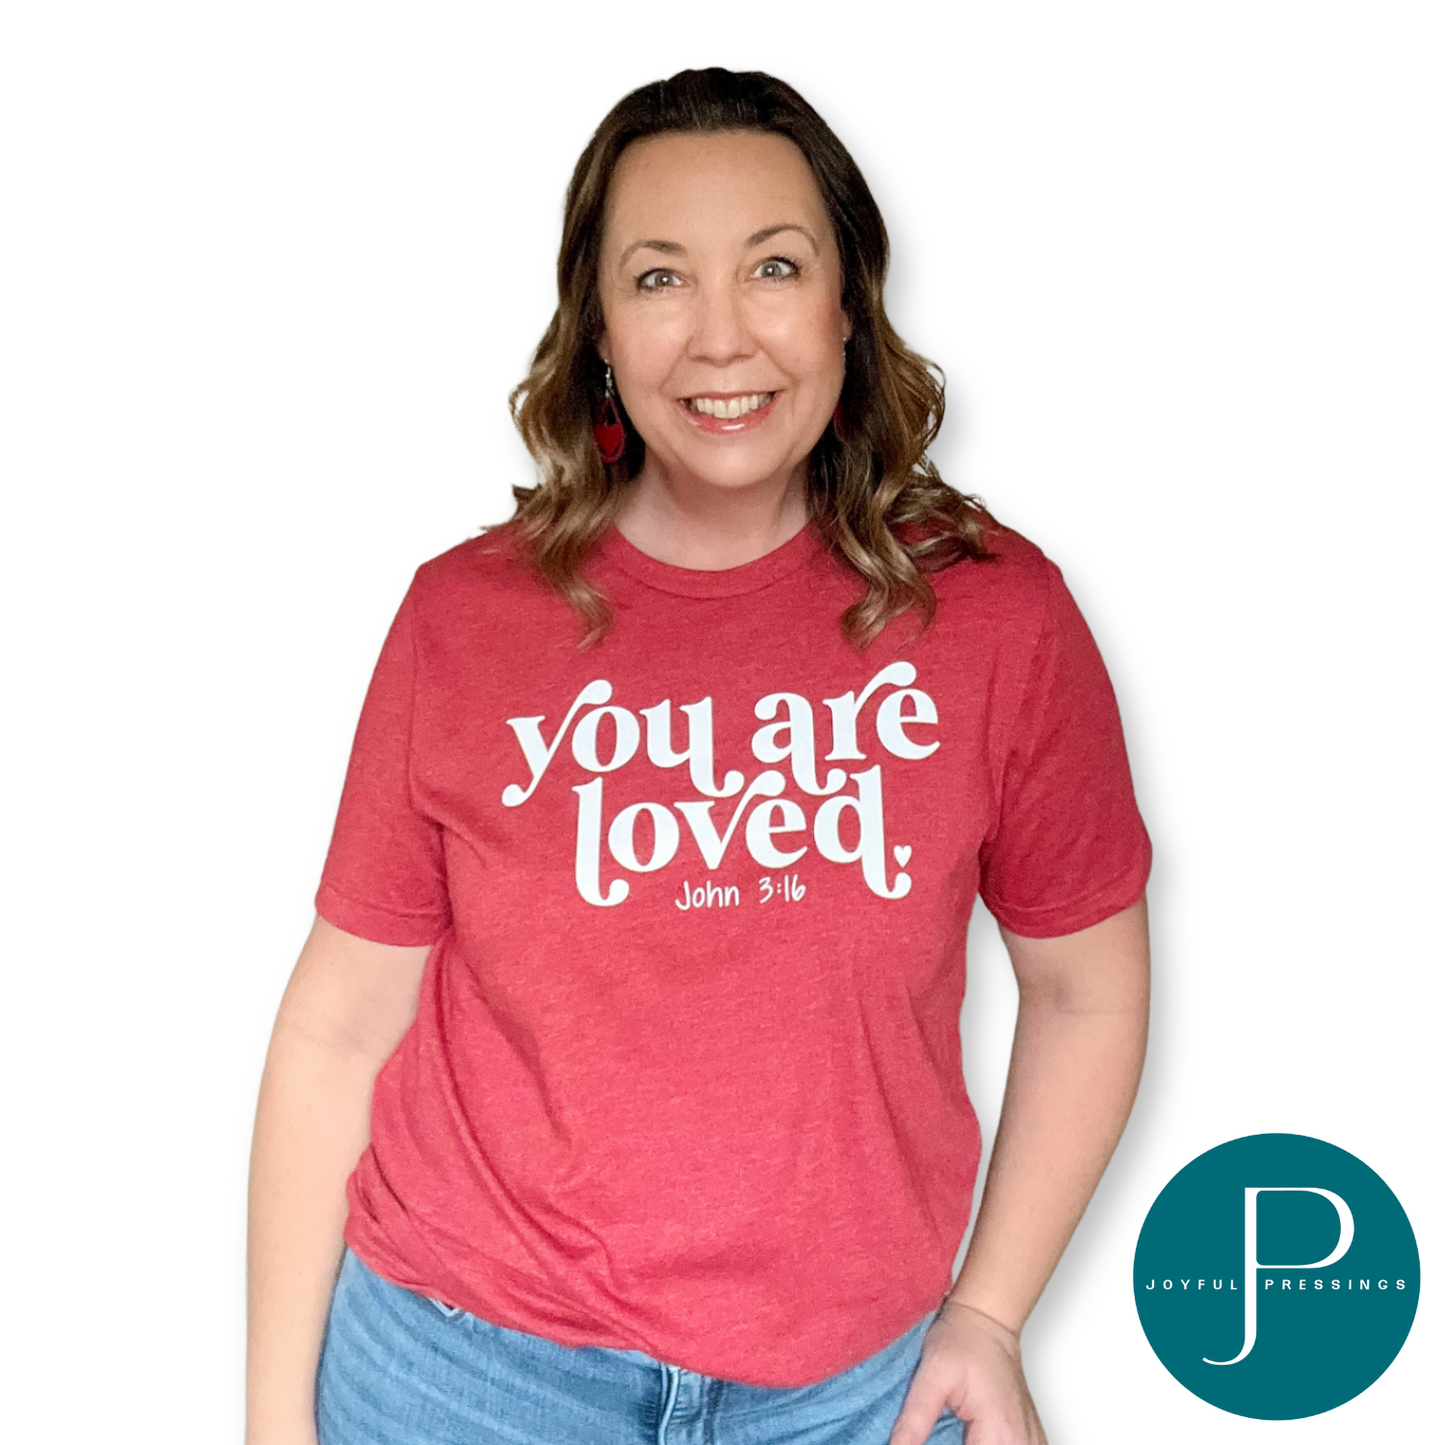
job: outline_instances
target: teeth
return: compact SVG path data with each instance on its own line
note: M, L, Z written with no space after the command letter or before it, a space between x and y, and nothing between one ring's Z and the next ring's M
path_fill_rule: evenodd
M692 411L724 419L734 419L760 408L772 400L774 392L764 392L724 400L705 397L690 398L689 406Z

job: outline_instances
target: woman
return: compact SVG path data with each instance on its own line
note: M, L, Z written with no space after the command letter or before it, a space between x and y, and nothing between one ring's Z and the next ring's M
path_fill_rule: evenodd
M282 1004L262 1086L252 1166L250 1442L323 1441L920 1441L969 1438L972 1445L1043 1440L1019 1364L1018 1337L1122 1130L1141 1066L1147 1007L1146 836L1134 805L1115 706L1098 654L1052 563L941 482L924 453L941 420L942 389L890 328L882 306L887 234L861 175L837 139L793 90L768 76L705 70L641 89L613 109L579 161L566 202L558 310L513 407L543 476L506 525L421 567L388 637L365 704L310 935ZM968 919L977 892L1000 920L1021 991L1006 1101L975 1235L956 1283L951 1268L970 1210L980 1135L963 1087L957 1027Z

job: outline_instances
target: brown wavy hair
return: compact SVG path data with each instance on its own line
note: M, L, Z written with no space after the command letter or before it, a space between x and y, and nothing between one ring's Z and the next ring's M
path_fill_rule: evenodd
M829 426L812 451L808 483L808 512L828 548L861 576L867 590L839 619L846 637L862 649L893 619L914 608L927 628L937 607L928 574L968 559L989 559L983 535L993 521L980 502L946 486L927 454L945 412L942 371L907 348L886 317L882 296L890 251L883 219L859 168L830 128L794 89L768 74L711 69L686 71L630 92L603 119L578 161L567 190L558 270L559 305L534 355L529 375L510 395L512 416L542 475L537 486L513 488L517 511L506 528L519 536L534 570L568 600L584 622L583 646L602 638L612 619L605 597L581 574L585 560L616 512L625 488L643 464L644 445L630 424L624 456L612 466L603 464L591 430L604 398L604 366L594 346L604 327L597 276L606 194L618 160L630 143L660 133L751 131L777 133L791 140L809 162L833 226L841 260L844 309L852 323L839 426Z

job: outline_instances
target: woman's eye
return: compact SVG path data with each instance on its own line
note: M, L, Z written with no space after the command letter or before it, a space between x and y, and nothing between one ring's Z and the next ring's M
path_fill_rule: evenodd
M678 278L676 274L659 268L645 273L637 279L638 289L660 290L678 285Z
M754 273L759 279L770 280L785 279L793 275L797 274L798 268L794 262L782 257L774 257L762 262L756 269Z

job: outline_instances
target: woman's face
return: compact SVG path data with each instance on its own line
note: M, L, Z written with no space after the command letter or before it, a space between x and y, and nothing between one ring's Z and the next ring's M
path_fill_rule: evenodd
M597 349L613 369L619 394L647 449L646 471L660 467L670 480L736 490L785 483L805 475L807 458L831 418L842 387L845 342L852 328L841 306L841 268L832 227L809 165L792 141L772 133L732 132L712 134L665 134L635 142L623 153L609 185L598 279L605 327Z

